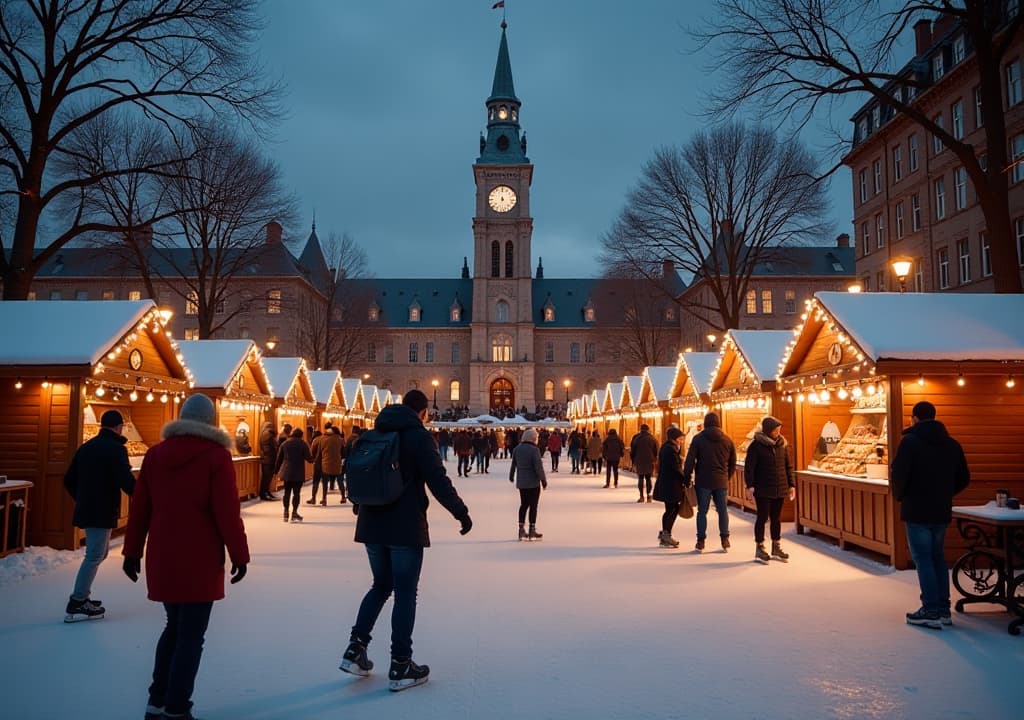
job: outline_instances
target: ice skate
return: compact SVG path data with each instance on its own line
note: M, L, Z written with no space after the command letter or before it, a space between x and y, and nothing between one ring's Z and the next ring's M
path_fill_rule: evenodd
M790 555L782 550L780 542L776 541L773 541L771 555L771 559L783 562L788 562Z
M523 523L520 523L518 527L518 540L523 541L524 539L528 539L528 534Z
M102 619L105 614L105 609L99 603L93 603L88 600L79 601L70 597L66 607L65 623L73 623L88 620Z
M771 558L765 549L763 543L758 543L756 547L755 555L754 560L759 563L768 564Z
M723 552L728 552L731 546L730 539L728 535L721 535L721 545Z
M365 644L355 641L351 641L343 656L339 669L347 673L363 677L368 676L373 667L373 663L367 656Z
M537 532L535 525L531 524L529 530L528 536L528 540L532 541L535 540L542 540L544 534Z
M426 683L429 675L429 667L425 665L418 665L410 659L404 660L392 659L389 674L389 691L396 692Z

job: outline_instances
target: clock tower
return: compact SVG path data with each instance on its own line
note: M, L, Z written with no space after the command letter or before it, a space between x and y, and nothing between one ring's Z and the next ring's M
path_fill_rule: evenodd
M480 136L480 154L473 166L476 194L474 219L473 300L470 401L473 408L487 411L495 407L513 409L526 405L531 411L535 405L533 369L534 326L531 285L531 243L533 222L530 213L530 190L533 168L526 154L526 137L520 126L521 102L515 94L506 33L507 25L503 23L491 94L486 101L486 131Z

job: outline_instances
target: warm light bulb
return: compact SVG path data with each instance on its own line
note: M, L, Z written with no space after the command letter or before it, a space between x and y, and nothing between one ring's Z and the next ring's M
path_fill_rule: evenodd
M174 403L176 404L180 404L181 400L180 396L176 395L174 397Z
M15 389L19 390L23 388L23 383L20 378L18 379L17 379L14 385Z
M849 396L849 394L845 387L843 387L838 390L837 395L840 400L846 400Z
M155 397L151 390L150 392L148 392L145 398L147 402L153 402L155 398Z
M47 380L49 379L44 379L44 380L41 384L42 389L43 388L49 388L51 383ZM1007 385L1011 387L1013 386L1011 385Z
M923 374L919 374L917 382L919 386L924 386L925 384L925 380L923 376Z
M99 386L95 392L96 397L98 397L103 398L106 393L105 389L102 385L100 386Z
M130 401L134 402L138 400L138 394L134 389L130 392L129 397Z
M160 400L161 404L166 404L168 401L168 395L165 393L161 395Z
M823 402L828 402L831 396L830 392L826 389L821 391L819 398Z
M863 391L859 385L852 389L851 394L853 398L858 398L863 395Z
M965 380L963 374L959 374L956 382L959 387L963 387L965 384Z
M812 403L817 403L819 398L817 392L813 391L808 395L808 401Z
M1009 375L1008 380L1006 382L1006 387L1009 388L1013 388L1015 385L1015 381L1013 375Z
M797 400L798 402L802 402L806 399L803 393L799 393L797 396Z
M866 393L870 396L874 395L875 394L877 389L875 385L873 383L866 386Z

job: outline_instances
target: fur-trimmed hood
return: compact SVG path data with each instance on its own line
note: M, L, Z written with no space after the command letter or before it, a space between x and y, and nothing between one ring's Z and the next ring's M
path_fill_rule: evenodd
M760 431L755 433L755 440L764 444L770 447L776 447L785 448L787 444L784 436L780 435L777 441Z
M163 440L182 436L196 437L211 441L229 450L232 446L232 440L227 432L218 427L212 426L202 422L186 419L178 419L167 424L162 429L161 436Z

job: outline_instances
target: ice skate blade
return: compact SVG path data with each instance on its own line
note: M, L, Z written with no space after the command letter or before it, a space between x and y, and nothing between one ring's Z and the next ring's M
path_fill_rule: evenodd
M340 664L339 669L344 672L357 676L364 677L368 677L370 674L370 670L365 670L356 663L352 661L343 659L342 663Z
M105 614L88 615L80 613L74 614L65 614L64 623L70 624L90 620L96 620L105 618Z
M769 564L769 560L764 559L760 558L755 558L755 562L756 562L763 565L767 565Z
M400 680L389 680L389 691L394 692L398 692L424 684L428 681L429 677L424 677L416 679L408 678Z
M782 558L772 555L771 560L778 562L786 563L790 562L788 558Z

